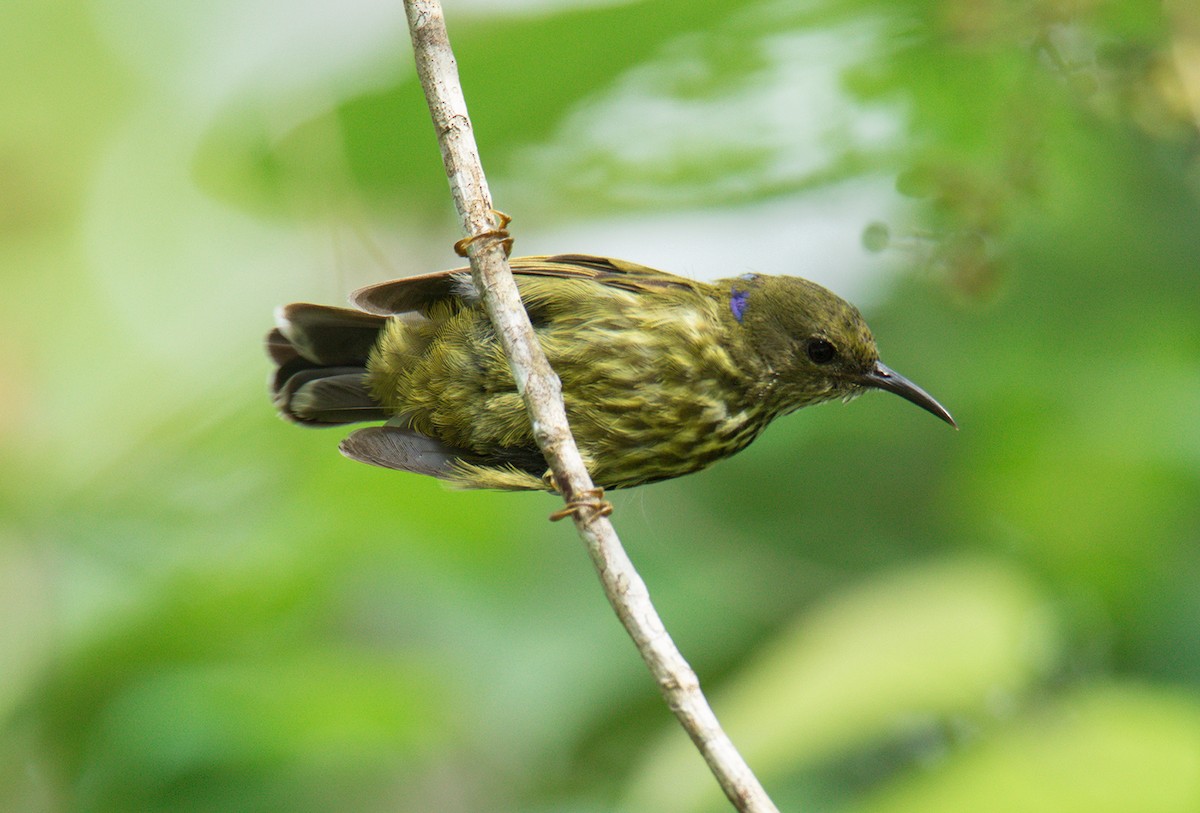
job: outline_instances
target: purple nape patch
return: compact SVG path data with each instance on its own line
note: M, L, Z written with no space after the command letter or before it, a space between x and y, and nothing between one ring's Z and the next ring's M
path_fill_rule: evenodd
M740 324L743 320L744 313L748 303L749 291L741 290L733 290L730 302L731 313Z

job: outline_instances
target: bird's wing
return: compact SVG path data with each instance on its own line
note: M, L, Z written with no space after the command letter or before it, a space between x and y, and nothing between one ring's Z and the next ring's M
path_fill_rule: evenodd
M353 432L340 443L339 449L346 457L375 466L446 478L458 456L457 451L438 440L396 426L384 425L364 428Z
M523 257L509 260L513 273L519 276L542 277L590 281L610 287L633 292L660 291L666 289L692 289L696 284L690 280L637 264L621 260L587 255L564 254L562 255ZM469 272L468 267L373 284L355 291L350 298L354 305L370 314L391 315L417 311L422 312L440 300L461 298L464 292L461 274Z

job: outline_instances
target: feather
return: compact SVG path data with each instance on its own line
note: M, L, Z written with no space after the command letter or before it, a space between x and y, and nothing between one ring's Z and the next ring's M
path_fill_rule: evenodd
M267 352L276 365L270 384L274 403L282 415L292 421L306 425L324 425L386 419L389 415L371 395L367 379L366 362L387 319L353 310L301 303L295 303L279 309L276 315L277 326L266 338Z
M303 303L293 303L278 310L276 317L278 334L291 344L297 354L311 362L322 365L342 365L350 363L362 364L369 354L386 320L382 317L355 310ZM268 336L268 347L273 358L278 359L274 333Z
M660 291L666 289L692 290L698 283L631 262L587 255L566 254L562 255L515 258L509 262L516 277L545 277L592 282L618 289L636 292ZM470 271L467 267L384 282L361 288L351 294L351 302L366 313L386 316L415 311L423 313L437 302L452 299L462 299L464 294L461 275Z
M440 441L397 426L385 425L364 428L353 432L341 442L339 449L343 455L357 461L380 467L428 475L444 479L451 473L458 457L452 449Z

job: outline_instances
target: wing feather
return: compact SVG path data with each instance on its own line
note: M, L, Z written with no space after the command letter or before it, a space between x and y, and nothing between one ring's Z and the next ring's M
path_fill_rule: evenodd
M510 265L515 275L592 281L602 285L633 292L659 291L674 288L687 290L695 288L696 282L627 261L581 254L561 254L563 255L523 257L510 260ZM462 297L461 273L469 273L468 267L449 270L374 284L352 292L350 299L355 306L371 314L393 315L415 311L424 312L436 302Z

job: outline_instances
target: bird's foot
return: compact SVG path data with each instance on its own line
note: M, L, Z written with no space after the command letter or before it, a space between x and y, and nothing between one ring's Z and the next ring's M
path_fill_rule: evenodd
M471 246L477 242L492 239L499 241L506 255L510 257L513 244L513 240L506 227L512 222L512 218L506 214L495 209L491 209L490 212L494 219L496 227L491 230L485 231L475 235L458 240L454 245L454 250L459 256L468 257L468 252Z
M565 507L549 515L549 520L553 522L559 521L573 515L581 519L589 519L597 517L605 517L611 515L613 511L612 503L604 499L604 488L596 487L583 492L577 497L566 502Z

